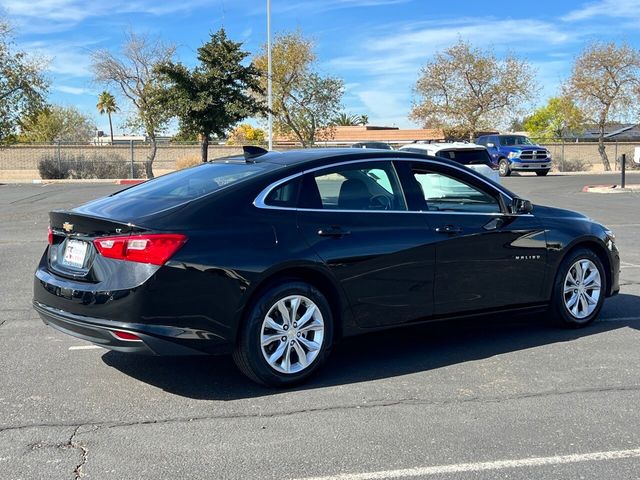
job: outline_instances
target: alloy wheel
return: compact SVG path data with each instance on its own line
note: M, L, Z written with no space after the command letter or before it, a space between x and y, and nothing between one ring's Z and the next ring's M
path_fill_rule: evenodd
M565 278L563 292L564 303L567 310L575 319L584 319L590 316L595 310L598 305L601 292L601 275L596 265L591 260L585 259L579 259L570 267Z
M293 374L303 371L311 365L320 353L323 344L325 329L324 321L319 307L309 298L299 295L292 295L281 299L274 304L263 319L260 338L262 354L269 366L278 372L286 374Z

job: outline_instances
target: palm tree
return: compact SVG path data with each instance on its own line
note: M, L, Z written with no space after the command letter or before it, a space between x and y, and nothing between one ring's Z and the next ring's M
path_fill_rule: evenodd
M113 144L113 130L112 123L111 114L119 110L115 98L112 94L107 91L103 91L99 96L99 100L96 106L100 114L107 113L109 120L110 134L111 144Z
M368 115L364 114L361 114L358 119L358 123L363 126L366 126L369 122L369 120Z
M349 114L345 112L340 112L333 120L333 124L337 126L355 126L359 124L359 116Z

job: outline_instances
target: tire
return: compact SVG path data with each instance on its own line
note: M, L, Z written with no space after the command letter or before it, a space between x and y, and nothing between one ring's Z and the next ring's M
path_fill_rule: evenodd
M507 177L511 175L511 171L507 159L503 158L502 157L499 161L499 175L502 177Z
M545 171L536 171L536 175L539 176L545 176L547 175L549 171L547 170L543 170Z
M606 293L606 277L603 265L599 257L592 250L581 248L570 253L562 262L557 272L554 284L551 305L551 311L552 319L556 325L568 328L579 328L590 324L596 319L602 307ZM589 282L589 278L593 275L595 279ZM580 271L575 269L579 263ZM588 299L595 300L592 304ZM593 273L597 271L597 276ZM599 288L594 287L599 284ZM564 289L568 289L567 294Z
M244 321L233 356L235 363L244 374L254 381L263 385L275 387L287 387L303 382L315 372L329 355L333 337L333 320L330 306L324 295L312 285L299 281L289 281L267 289L256 299ZM298 325L308 312L308 317L303 325ZM295 318L285 318L295 311Z

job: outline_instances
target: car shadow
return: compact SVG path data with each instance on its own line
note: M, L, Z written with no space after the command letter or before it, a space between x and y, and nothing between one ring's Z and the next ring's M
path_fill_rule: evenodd
M368 381L420 372L544 345L572 341L579 338L627 327L640 329L640 318L625 316L640 309L640 297L622 294L607 302L601 316L602 320L582 329L571 330L556 328L545 323L544 315L495 316L470 320L435 323L385 331L345 339L337 345L324 367L308 382L291 390L306 390ZM174 394L195 399L226 400L260 397L279 393L283 390L262 387L245 378L235 366L230 356L210 357L152 357L132 355L111 351L101 357L106 364L134 378Z

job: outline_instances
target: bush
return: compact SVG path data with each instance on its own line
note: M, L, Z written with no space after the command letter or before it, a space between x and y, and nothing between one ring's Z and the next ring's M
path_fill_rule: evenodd
M187 168L201 164L202 162L201 156L198 154L190 154L182 157L175 161L175 166L177 170L178 170Z
M592 168L592 164L585 160L579 158L569 159L556 158L554 161L554 165L557 170L563 172L576 172L587 171Z
M38 163L38 170L42 179L96 179L129 178L131 174L131 163L119 155L112 155L108 157L99 153L95 153L88 157L82 153L74 154L63 152L52 152L43 155ZM139 164L134 164L134 178L144 178L144 167Z

